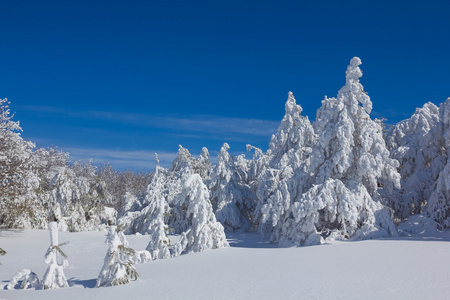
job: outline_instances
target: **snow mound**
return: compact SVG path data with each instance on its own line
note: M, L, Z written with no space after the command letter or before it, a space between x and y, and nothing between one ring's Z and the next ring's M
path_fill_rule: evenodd
M413 237L436 238L443 237L444 233L438 230L438 223L432 219L425 216L421 214L415 215L408 218L408 220L398 225L397 229L400 236Z

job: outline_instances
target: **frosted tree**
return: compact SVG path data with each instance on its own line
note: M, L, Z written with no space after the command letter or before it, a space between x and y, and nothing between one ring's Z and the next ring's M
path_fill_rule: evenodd
M289 92L285 107L285 114L283 118L276 134L272 136L268 150L265 155L267 163L267 168L260 172L257 187L258 205L256 209L256 214L259 221L259 231L264 235L271 234L273 228L277 226L279 221L288 217L290 208L293 200L290 196L286 182L289 179L293 176L295 170L308 168L307 159L311 153L317 139L315 132L308 118L301 115L302 107L296 103L293 93Z
M23 140L20 134L22 130L18 122L12 121L13 115L10 114L8 99L0 99L0 203L0 225L12 228L28 228L33 226L33 220L37 219L40 224L44 211L37 198L35 191L39 185L39 180L33 170L32 155L32 150L35 146L33 143Z
M136 280L139 276L133 264L133 258L135 255L135 251L131 248L128 247L128 242L123 232L123 226L111 226L110 228L105 243L109 246L104 260L104 264L97 279L96 287L107 286L114 286L129 283L130 279Z
M169 258L171 256L170 247L171 249L171 244L170 240L167 235L170 229L165 223L164 218L166 214L165 211L169 208L164 198L160 198L149 205L149 212L154 216L149 226L150 237L150 241L146 248L146 250L150 252L152 260Z
M319 109L314 127L319 136L318 145L314 150L311 156L311 169L315 175L313 189L303 195L293 209L297 224L301 226L315 225L310 231L312 236L320 234L322 238L329 236L341 239L396 235L395 229L389 215L380 202L378 189L382 188L389 192L395 187L399 187L400 176L397 171L398 162L390 157L383 138L382 126L370 118L372 103L369 97L359 82L362 73L359 67L361 60L356 57L351 60L346 72L346 84L340 90L336 99L324 99L323 109ZM310 239L309 234L304 237Z
M166 185L167 171L157 164L155 171L148 187L144 202L148 204L142 211L141 217L135 220L133 227L137 222L137 228L139 228L141 232L150 233L150 241L146 249L146 250L150 252L152 259L162 259L171 257L170 248L170 241L167 235L170 228L165 223L165 216L168 214L169 206L166 199L167 197L167 190Z
M191 252L197 252L205 250L228 246L222 225L216 221L209 197L209 192L200 175L195 173L193 169L193 159L188 150L180 146L178 154L171 167L166 178L167 190L167 202L169 205L168 217L166 218L167 224L174 233L182 235L180 241L172 246L172 257Z
M386 205L393 209L397 219L403 220L414 214L420 214L430 195L433 190L440 171L445 167L446 153L446 148L445 141L443 137L443 122L440 121L438 107L428 101L422 108L417 108L415 112L410 118L399 123L391 127L386 137L386 143L391 152L391 157L399 161L400 165L398 169L401 176L401 189L397 189L392 193L386 195Z
M167 202L169 205L169 210L167 219L167 223L175 234L180 234L185 231L190 227L189 220L186 214L188 205L188 201L180 201L179 195L183 191L185 176L187 174L191 175L194 174L193 166L195 161L188 150L180 145L178 153L167 173L166 182L167 189L165 192L167 196Z
M195 163L195 159L192 156L188 149L185 148L180 145L179 146L178 153L171 166L170 169L171 172L176 172L181 171L184 169L188 168L192 170Z
M201 176L202 180L205 182L209 180L210 178L210 174L212 170L212 165L209 159L210 154L209 153L208 149L205 147L203 147L201 152L200 154L193 164L193 171Z
M396 230L388 213L380 202L379 188L389 191L399 186L400 177L397 171L398 162L390 158L383 137L382 129L379 123L370 119L372 104L369 97L359 82L362 73L359 67L361 60L355 57L351 61L346 72L346 83L339 92L337 98L325 98L317 114L314 130L319 137L316 145L302 167L298 168L293 177L286 182L276 192L277 196L273 203L278 205L278 202L289 197L294 200L289 212L290 217L278 224L272 236L272 241L278 241L280 245L309 245L335 239L349 239L396 235Z
M216 221L209 198L209 192L200 175L199 161L203 161L200 165L209 165L205 160L208 154L205 147L197 161L192 157L188 150L180 146L178 154L168 171L157 164L140 207L138 211L128 211L118 221L127 221L130 225L129 233L137 232L149 234L150 240L147 249L153 259L165 258L191 252L195 252L213 248L228 246L222 225ZM169 239L170 234L182 235L182 242L172 247Z
M212 249L220 248L229 246L224 231L223 227L220 223L216 221L209 198L209 191L199 175L188 172L184 172L181 176L182 188L181 192L174 199L176 205L186 209L185 211L186 223L189 227L181 233L181 239L173 247L173 256Z
M278 128L278 132L274 135L273 135L269 144L269 148L266 154L269 158L269 167L275 169L281 170L289 167L293 170L301 166L311 152L315 144L317 137L311 124L307 116L302 116L302 107L296 103L293 92L288 92L288 98L285 104L285 114Z
M62 185L66 185L68 182L67 171L69 163L69 154L53 148L45 149L39 148L33 154L33 164L36 172L39 178L39 183L38 196L42 205L45 209L46 213L45 224L39 224L38 228L47 228L48 222L59 221L59 230L66 230L66 226L64 221L67 205L66 199L60 196L59 190Z
M42 282L43 289L52 289L59 288L68 287L68 285L63 269L68 266L67 256L61 249L61 247L69 242L67 242L60 244L58 242L58 226L56 222L52 222L49 224L49 228L51 244L46 253L45 258L45 263L49 264L48 268L44 275ZM62 256L63 258L62 262L59 262L58 258L58 254Z
M439 112L440 116L441 134L442 139L445 141L446 155L443 159L445 160L444 169L439 173L435 188L428 200L424 210L427 215L435 220L439 225L440 229L446 228L450 228L450 166L448 158L450 154L450 97L445 102L441 104Z
M247 143L246 148L247 152L254 151L251 162L250 160L247 168L248 170L247 177L247 181L249 185L253 188L251 189L256 191L257 187L257 182L258 178L262 172L267 169L269 164L268 162L268 158L265 154L261 149L251 145Z
M227 231L234 231L241 228L245 229L249 229L250 223L250 211L254 205L254 195L250 188L246 185L245 178L245 173L248 172L246 163L242 156L235 160L228 152L230 146L225 142L217 157L218 160L212 172L211 179L209 187L211 191L211 202L216 215L217 221L221 222ZM240 173L238 169L242 171Z

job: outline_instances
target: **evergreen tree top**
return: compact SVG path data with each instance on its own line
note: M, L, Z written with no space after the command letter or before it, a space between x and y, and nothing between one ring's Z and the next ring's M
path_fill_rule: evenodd
M346 71L346 83L341 89L338 93L337 97L338 101L342 101L350 106L356 107L355 103L356 104L361 103L365 111L370 115L372 108L372 103L370 98L364 90L363 86L359 82L360 77L363 75L361 70L358 66L362 64L362 61L357 57L352 58L348 67Z

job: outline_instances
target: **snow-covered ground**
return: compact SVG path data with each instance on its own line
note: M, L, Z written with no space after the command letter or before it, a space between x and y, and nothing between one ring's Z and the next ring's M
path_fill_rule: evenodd
M16 272L24 268L32 269L41 279L47 266L42 260L49 245L49 234L47 230L0 231L0 247L8 252L0 258L0 286L0 299L197 299L407 299L449 299L450 259L450 232L441 233L410 229L416 233L412 237L352 242L336 242L325 245L295 248L273 248L254 234L234 234L229 236L230 248L206 251L137 265L137 269L141 276L139 280L123 286L100 288L95 288L95 281L102 266L107 247L104 243L106 232L60 233L59 242L70 241L68 245L61 247L68 256L70 266L64 270L71 287L57 290L8 290L2 289ZM145 249L149 236L127 236L131 246L138 250Z

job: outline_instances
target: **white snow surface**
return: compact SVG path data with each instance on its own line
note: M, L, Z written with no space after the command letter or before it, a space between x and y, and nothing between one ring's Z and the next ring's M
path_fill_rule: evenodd
M450 275L450 262L447 257L450 252L450 231L440 232L428 230L409 230L409 237L373 240L336 242L329 244L308 247L274 248L256 234L236 233L227 236L231 247L188 254L173 258L158 260L136 266L140 279L121 286L95 288L96 278L102 266L107 247L104 243L106 232L61 232L59 238L71 242L63 248L69 259L70 265L65 271L70 287L53 290L7 290L3 288L14 274L21 269L32 269L41 279L47 266L43 261L48 244L48 230L0 231L0 246L8 253L1 258L0 275L0 299L68 299L236 299L448 299L448 279ZM127 236L130 246L137 250L145 249L149 239L148 235Z

